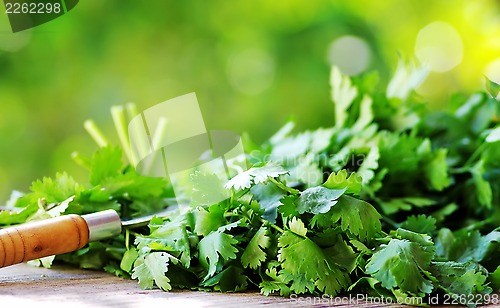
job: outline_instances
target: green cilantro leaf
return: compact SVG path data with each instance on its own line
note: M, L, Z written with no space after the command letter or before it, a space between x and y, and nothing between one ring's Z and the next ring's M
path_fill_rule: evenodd
M358 91L356 87L352 85L351 79L347 76L341 73L340 69L334 66L331 70L330 81L332 99L334 103L335 109L335 127L338 129L344 127L348 117L348 110L351 105L358 94Z
M476 189L476 197L479 204L488 208L492 208L492 190L491 186L488 181L484 179L484 162L485 161L481 160L473 166L470 170L472 175L472 179Z
M205 280L215 274L220 263L221 259L226 260L235 259L238 249L234 245L239 242L231 235L225 233L220 229L211 233L202 239L198 244L200 263L208 270Z
M120 268L125 271L130 273L132 270L135 262L139 256L139 252L136 248L131 248L125 252L122 259L120 263Z
M439 256L453 261L462 262L471 261L481 262L493 257L496 252L500 249L500 231L493 231L483 236L476 230L461 230L454 233L448 229L444 228L439 231L436 240L436 251Z
M451 182L448 172L448 166L446 161L447 155L447 149L437 149L434 154L434 155L425 162L424 167L424 173L429 184L431 188L436 190L441 191L449 186Z
M37 203L31 202L27 206L22 208L18 210L8 210L0 211L0 225L6 226L18 224L26 222L33 215L37 212L39 208Z
M275 266L270 268L266 269L265 274L262 281L259 285L262 294L267 296L278 291L281 296L288 296L291 292L289 284L292 278L291 276L284 274L280 275Z
M194 230L197 235L207 236L207 235L216 230L227 223L227 221L224 216L225 210L224 208L217 204L211 206L207 209L199 207L194 210L195 224L195 228Z
M307 233L307 229L304 224L299 218L293 217L290 221L288 225L289 229L294 233L300 236L301 236L305 237Z
M66 172L61 173L57 173L54 179L45 176L42 180L38 180L32 183L30 189L33 193L25 196L28 197L35 202L42 197L48 203L52 203L61 202L67 199L72 196L76 195L85 189L80 183L78 183L70 176Z
M466 294L489 294L493 290L486 284L487 274L487 270L476 262L470 261L463 263L450 261L446 262L433 262L430 271L437 279L441 287L450 295L462 296Z
M426 251L419 245L407 240L391 239L390 242L372 256L366 267L366 273L370 274L381 282L383 287L388 289L399 288L405 293L409 292L412 294L431 293L433 289L433 285L431 281L427 279L423 272L428 270L432 256L432 254Z
M225 188L228 189L243 190L241 189L250 188L254 184L265 183L270 178L276 178L281 175L288 174L288 171L279 165L274 163L268 163L263 165L258 165L251 168L250 169L239 174L234 177L225 184Z
M153 230L149 236L137 236L135 242L137 249L141 250L148 247L152 249L163 250L167 251L172 255L179 259L183 265L187 268L189 267L192 257L191 252L191 241L193 241L187 229L187 223L184 216L178 216L157 226L149 226ZM151 221L152 224L156 219L153 218Z
M140 286L143 289L152 289L155 283L160 288L166 291L172 290L172 286L169 284L170 280L165 274L168 270L168 266L172 257L167 252L153 252L139 257L135 262L133 272L131 278L139 280Z
M390 215L396 213L400 211L409 211L416 207L421 208L435 205L437 201L430 199L426 198L414 197L406 197L402 198L394 198L387 200L381 201L380 205L382 209L385 214Z
M407 61L400 57L396 71L394 74L387 87L387 98L398 98L404 100L408 98L409 94L419 86L426 78L429 73L428 67L423 66L418 68L413 62Z
M380 157L379 148L375 146L372 146L363 161L356 174L362 178L362 184L366 184L370 182L375 176L375 171L379 166L378 162Z
M339 197L343 195L346 190L346 188L336 190L327 188L322 186L318 186L309 188L302 192L296 202L297 207L297 211L301 214L306 212L314 214L327 213L338 201Z
M494 98L498 97L500 93L500 84L497 83L485 77L486 81L486 88L489 94Z
M261 227L255 234L250 241L244 251L241 257L241 263L245 268L249 267L252 269L257 269L266 259L266 254L264 250L269 247L271 243L271 239L267 234L267 227Z
M299 216L299 214L297 211L296 205L296 201L299 197L295 195L289 195L291 196L286 196L281 199L282 205L278 206L278 210L284 217L288 217Z
M341 236L337 235L335 245L332 246L325 249L325 251L335 262L338 265L349 273L350 273L356 268L358 255L354 252L353 248L344 241Z
M491 283L491 287L495 290L500 290L500 264L495 270L494 272L490 273L490 276L489 274L488 279Z
M318 164L317 159L317 155L313 153L309 153L304 157L297 157L298 162L295 166L289 166L290 172L289 180L299 182L303 184L308 187L316 186L321 184L323 180L323 174Z
M372 98L365 94L362 99L360 103L360 107L359 116L351 129L355 132L360 132L373 122L374 116L372 109L372 106L373 102Z
M116 147L107 146L102 148L101 148L95 152L91 160L90 175L90 182L92 185L96 185L100 184L104 180L110 177L114 177L120 174L122 170L123 166L122 157L122 152L120 148Z
M348 175L346 170L343 169L336 173L331 173L327 180L323 185L324 186L330 189L346 189L345 194L359 195L361 191L362 187L362 177L357 174L353 172Z
M337 204L331 209L331 218L334 224L341 219L341 227L342 231L348 230L362 241L371 239L375 234L381 230L381 224L380 222L381 216L372 205L364 201L345 195L339 198Z
M224 187L222 182L217 175L209 173L204 173L197 171L191 175L190 181L190 185L193 189L186 194L191 197L194 204L201 205L212 205L214 200L224 200L229 197L229 193Z
M335 296L343 289L347 288L349 281L347 274L340 269L326 252L309 239L290 231L285 231L278 241L279 252L278 259L281 263L283 273L291 276L297 285L291 289L303 291L310 288L307 283L313 283L322 293Z
M436 220L434 217L423 215L425 214L422 214L418 215L412 215L408 217L406 221L405 221L401 224L401 228L403 228L414 232L421 233L430 233L436 230Z
M227 292L242 291L246 289L248 285L248 277L244 273L243 269L232 265L213 277L203 282L203 286L212 287L216 291Z
M114 177L110 177L103 180L101 184L105 190L114 197L120 197L134 199L144 199L153 196L159 196L164 193L167 187L166 180L162 178L148 177L139 175L135 170L128 170L126 173L120 174Z
M269 182L264 184L257 184L251 187L250 191L252 194L254 200L258 201L259 205L264 211L263 218L275 224L278 213L278 207L282 205L281 199L286 195L286 192L281 189L274 183Z

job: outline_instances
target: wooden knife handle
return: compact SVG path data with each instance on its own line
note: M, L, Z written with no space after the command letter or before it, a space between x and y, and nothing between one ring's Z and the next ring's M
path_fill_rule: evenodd
M0 268L11 265L48 256L60 254L74 251L84 247L89 241L89 229L86 220L78 215L71 214L54 218L24 224L3 229L0 229Z

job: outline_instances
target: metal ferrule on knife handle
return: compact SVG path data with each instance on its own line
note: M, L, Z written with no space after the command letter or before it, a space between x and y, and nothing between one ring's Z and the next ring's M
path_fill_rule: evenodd
M27 223L10 227L4 229L0 229L0 267L8 266L53 255L61 254L71 252L82 248L90 242L118 235L121 231L121 222L117 213L113 210L105 211L81 216L72 214L44 220Z

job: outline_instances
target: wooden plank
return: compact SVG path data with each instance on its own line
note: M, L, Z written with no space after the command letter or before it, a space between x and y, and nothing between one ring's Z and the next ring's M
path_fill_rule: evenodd
M0 307L32 306L41 307L86 307L150 307L217 307L261 307L265 306L280 307L315 307L324 306L327 301L312 303L313 299L303 298L300 302L296 299L284 298L276 296L264 296L258 293L232 293L200 292L177 290L165 292L158 289L150 290L142 290L136 281L122 279L104 272L61 267L56 266L52 269L38 268L22 264L0 269ZM391 305L387 307L401 307L398 305Z
M332 299L324 299L311 297L289 298L284 298L277 296L264 296L256 292L236 293L200 292L181 290L166 292L158 289L148 290L141 290L137 281L122 279L104 272L55 266L51 269L33 267L25 264L20 264L0 269L0 307L14 308L27 306L55 308L59 307L70 308L118 307L122 308L137 307L183 307L265 307L326 307L330 306L341 307L410 307L396 304L384 305L360 301L355 304Z

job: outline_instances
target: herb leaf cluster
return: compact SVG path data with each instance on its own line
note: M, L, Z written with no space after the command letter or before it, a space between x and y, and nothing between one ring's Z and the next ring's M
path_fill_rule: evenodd
M500 287L500 230L500 120L499 85L487 80L486 92L480 91L469 96L457 95L452 97L449 108L444 111L430 111L413 90L426 77L423 70L401 62L393 78L385 88L381 87L376 73L350 78L333 67L330 81L332 90L332 127L293 133L294 124L290 122L263 144L258 146L246 137L244 147L252 152L247 158L252 167L220 184L219 191L229 190L231 197L217 204L203 204L203 197L189 207L180 207L168 216L152 218L147 228L128 229L119 237L90 244L77 252L56 256L57 260L85 268L102 269L125 278L137 279L143 289L158 287L166 291L176 288L230 292L256 289L265 295L316 294L338 295L352 292L395 297L425 297L436 294L490 294ZM0 225L5 226L72 213L82 214L107 209L116 209L124 219L149 214L171 206L174 197L169 180L142 176L122 160L122 148L102 144L91 158L77 154L74 159L89 170L89 183L78 183L65 173L33 182L29 194L15 192L0 214ZM210 174L196 174L200 181L210 180ZM48 267L51 260L41 260Z

